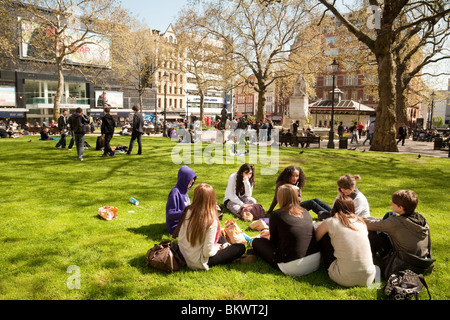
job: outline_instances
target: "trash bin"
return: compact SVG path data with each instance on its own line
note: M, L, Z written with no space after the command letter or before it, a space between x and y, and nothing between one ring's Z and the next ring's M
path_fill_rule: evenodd
M348 149L348 138L346 137L340 137L339 140L339 149Z
M443 138L437 137L434 140L434 150L440 150L443 146Z

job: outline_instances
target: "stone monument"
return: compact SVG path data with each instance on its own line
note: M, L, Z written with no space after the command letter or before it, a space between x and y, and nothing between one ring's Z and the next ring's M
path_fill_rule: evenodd
M299 121L299 130L308 127L309 105L308 101L307 84L306 80L303 76L299 74L294 84L293 89L293 93L290 99L289 112L287 116L283 122L283 127L289 127L291 124L291 122Z

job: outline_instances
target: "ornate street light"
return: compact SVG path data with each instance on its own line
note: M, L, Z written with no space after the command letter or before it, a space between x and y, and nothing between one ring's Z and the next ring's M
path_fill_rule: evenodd
M334 59L332 64L331 65L333 74L332 91L332 102L331 119L329 135L329 139L327 147L328 148L334 149L335 148L334 141L334 104L335 100L334 96L335 92L335 88L336 82L335 84L336 73L338 69L338 64L336 60L337 59Z

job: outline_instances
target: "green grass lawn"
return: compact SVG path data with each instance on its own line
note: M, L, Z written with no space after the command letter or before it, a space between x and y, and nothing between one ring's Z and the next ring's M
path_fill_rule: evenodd
M101 158L102 152L91 149L85 151L85 162L76 162L76 151L59 150L54 147L56 142L39 141L37 136L0 140L0 239L1 243L0 268L0 299L25 300L85 299L214 300L374 300L385 299L382 290L356 287L344 288L331 281L323 268L307 276L289 277L275 270L259 259L249 265L233 264L214 267L207 271L192 271L187 268L171 274L147 268L145 264L145 253L156 243L170 238L165 228L165 206L168 193L175 184L179 164L172 163L171 152L176 143L163 138L143 137L144 156L119 154L114 158ZM279 156L279 167L275 175L261 175L261 168L270 165L256 163L256 185L253 195L267 210L271 202L278 173L287 165L300 165L308 178L303 194L304 199L319 198L331 204L336 194L336 180L345 173L360 174L362 179L357 185L368 199L373 217L382 217L390 208L391 193L399 189L412 189L419 194L418 211L426 216L430 225L433 253L437 261L434 272L426 277L433 299L449 299L449 228L450 197L449 186L450 168L448 159L425 157L418 159L416 155L376 153L347 150L307 149L302 155L296 148L281 148ZM236 161L232 164L189 164L198 175L197 183L206 182L215 188L218 199L221 203L229 175L237 170L241 163ZM97 217L97 208L108 205L115 206L119 209L117 221L106 221ZM80 289L69 289L67 283L72 274L67 272L68 266L78 266L81 276ZM111 145L128 145L129 137L114 136ZM258 234L248 228L249 223L238 221L240 228L252 236ZM130 196L140 200L139 207L128 203ZM87 141L95 148L96 137L88 136ZM225 213L221 225L232 215ZM427 293L423 292L420 299L427 299Z

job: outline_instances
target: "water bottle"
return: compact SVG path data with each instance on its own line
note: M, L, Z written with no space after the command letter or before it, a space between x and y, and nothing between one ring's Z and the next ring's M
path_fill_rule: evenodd
M132 197L129 199L130 204L131 203L137 205L139 205L139 201Z

